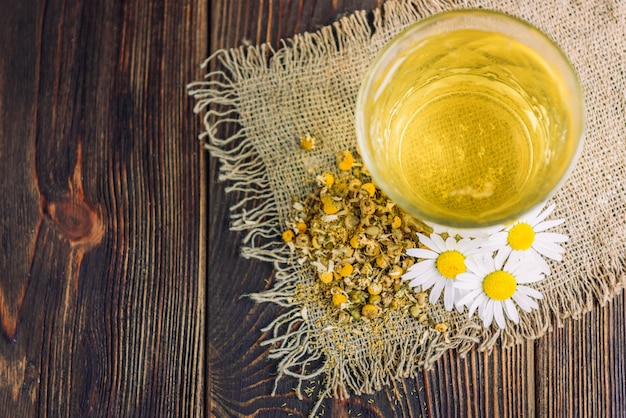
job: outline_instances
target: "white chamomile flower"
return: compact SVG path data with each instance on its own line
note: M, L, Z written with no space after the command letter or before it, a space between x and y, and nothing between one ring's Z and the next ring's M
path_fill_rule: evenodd
M550 270L548 265L541 255L557 261L561 261L564 250L559 244L567 241L568 237L562 234L543 231L564 223L563 219L544 221L556 207L553 203L541 213L542 207L537 207L503 230L492 235L485 243L485 249L504 251L504 258L512 254L517 258L528 257L544 272L548 274Z
M500 251L493 257L483 254L466 260L468 271L458 276L455 285L458 289L467 292L458 303L469 306L469 315L470 319L476 310L485 327L490 326L493 321L501 328L505 328L506 324L505 314L513 323L519 323L519 316L516 306L527 312L538 308L537 300L542 299L543 295L539 291L524 285L537 282L544 278L543 272L527 263L521 258L507 258L506 252Z
M409 285L414 288L420 286L425 290L431 288L429 300L432 305L439 299L443 290L444 296L444 305L446 310L451 310L455 306L460 313L464 306L458 303L464 292L454 287L454 281L459 274L464 273L467 269L465 263L466 258L476 253L481 241L465 238L458 241L454 237L449 237L445 240L438 234L431 234L430 238L418 233L419 241L429 248L415 248L407 250L407 254L414 257L424 259L411 266L402 278L410 281Z

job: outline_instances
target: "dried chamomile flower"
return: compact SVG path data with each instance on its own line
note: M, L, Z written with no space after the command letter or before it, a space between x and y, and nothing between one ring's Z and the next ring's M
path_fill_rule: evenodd
M376 188L373 183L369 182L368 183L362 184L361 187L364 190L370 195L371 198L375 197L376 189Z
M325 272L319 273L318 277L321 282L325 284L328 284L332 282L334 278L334 276L332 272L329 271Z
M353 272L354 270L353 266L349 263L345 262L345 263L340 264L337 272L341 277L346 277L350 276Z
M337 164L339 169L343 171L347 171L352 169L354 162L354 158L350 151L346 150L338 154L337 159Z
M364 305L361 311L362 316L369 319L372 319L378 316L379 312L379 308L372 304L368 304Z
M294 236L294 232L291 230L286 230L282 233L282 237L283 241L287 242L291 242L293 240Z
M314 270L322 298L335 311L338 322L350 322L377 318L394 309L403 309L418 319L425 315L426 301L419 303L418 296L401 277L416 262L406 254L406 249L419 247L417 232L425 232L425 226L406 214L375 187L368 173L349 151L344 151L337 158L339 172L318 174L315 179L316 190L303 200L293 203L294 217L288 224L290 235L287 244L294 253Z
M329 188L333 186L334 182L334 177L332 174L328 173L324 173L316 177L317 182L320 186Z
M307 134L300 138L300 147L304 150L308 151L314 148L315 144L315 138L309 134Z
M448 331L448 325L444 323L439 323L435 325L435 329L439 332L443 333Z
M379 295L382 291L383 289L381 284L379 283L371 283L367 288L368 293L372 295Z
M347 306L348 299L345 295L341 293L337 293L332 296L332 301L335 306L340 307L342 308Z
M341 207L340 204L331 197L329 196L324 196L320 199L323 205L323 212L328 215L332 215L338 213Z
M302 233L306 232L307 228L307 227L306 223L302 222L300 222L296 224L296 228L299 234Z

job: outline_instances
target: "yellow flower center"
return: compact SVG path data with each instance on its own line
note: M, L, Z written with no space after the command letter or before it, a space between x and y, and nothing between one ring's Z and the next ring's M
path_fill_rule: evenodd
M487 275L483 281L483 291L492 299L502 301L510 298L515 293L517 285L515 277L510 273L501 270L497 270Z
M458 251L454 250L450 250L441 253L438 257L436 261L436 266L439 273L444 277L450 279L454 279L457 275L466 271L465 260L465 256Z
M508 243L513 250L520 250L522 251L530 249L535 239L535 233L531 225L524 223L519 223L514 226L510 229L508 236Z

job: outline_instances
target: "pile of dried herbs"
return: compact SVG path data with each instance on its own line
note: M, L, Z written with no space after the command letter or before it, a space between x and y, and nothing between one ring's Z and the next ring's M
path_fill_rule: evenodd
M404 212L391 201L373 184L368 172L349 151L343 151L337 158L337 172L325 173L316 177L316 190L302 201L293 202L294 215L283 234L283 239L298 258L299 263L311 266L317 275L324 300L336 310L337 317L342 323L357 320L371 320L393 309L407 309L415 317L428 322L428 318L422 311L428 304L427 292L416 293L400 278L415 261L405 255L406 249L418 246L417 232L424 232L427 227Z

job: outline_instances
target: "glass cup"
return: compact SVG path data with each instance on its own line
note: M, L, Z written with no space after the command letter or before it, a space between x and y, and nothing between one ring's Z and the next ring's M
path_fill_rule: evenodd
M389 42L377 56L368 71L357 98L356 129L359 151L375 183L404 210L417 218L440 225L464 229L476 229L512 221L552 196L565 180L582 149L585 114L581 90L575 71L559 48L546 36L525 22L501 13L481 10L466 10L442 13L422 20L410 26Z

